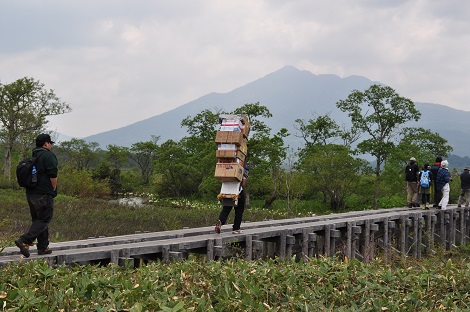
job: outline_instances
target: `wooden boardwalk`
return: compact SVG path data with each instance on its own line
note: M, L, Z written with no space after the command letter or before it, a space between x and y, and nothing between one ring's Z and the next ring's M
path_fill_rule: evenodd
M51 243L52 254L40 256L36 255L35 247L31 247L31 257L22 259L17 247L7 247L0 256L0 268L10 264L40 259L45 259L51 266L81 264L102 264L115 263L128 266L138 267L141 263L160 259L165 262L182 261L191 253L204 255L208 261L229 257L243 257L249 260L279 257L290 260L293 256L302 258L339 255L370 262L380 252L387 262L393 256L412 256L418 258L433 251L437 244L448 250L470 241L470 209L450 205L445 211L436 209L424 210L417 208L399 208L359 211L330 215L246 223L242 223L243 234L231 234L231 225L224 225L221 234L214 234L214 226L161 232L146 232L120 236L92 238L81 240L56 243Z

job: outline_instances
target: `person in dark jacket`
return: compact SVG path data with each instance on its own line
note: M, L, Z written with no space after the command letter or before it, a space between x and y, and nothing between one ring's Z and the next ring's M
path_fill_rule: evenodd
M434 179L433 184L433 193L434 191L433 198L433 207L436 208L437 208L440 201L442 197L442 192L439 191L438 192L436 187L437 179ZM432 165L430 170L433 176L433 177L437 177L438 170L441 168L442 157L438 156L437 158L436 156L435 164Z
M436 191L440 191L442 193L442 197L441 200L438 205L442 210L446 209L448 204L450 191L450 185L449 183L451 180L450 174L448 170L448 165L449 165L447 160L443 160L441 163L441 167L438 172L437 174L436 181Z
M420 205L418 199L418 184L419 168L415 158L411 156L409 164L405 167L405 177L407 192L407 205L409 208L414 207L419 207Z
M54 143L51 139L50 135L46 134L39 134L36 139L36 147L32 152L33 157L39 156L36 161L36 167L38 175L38 182L36 187L32 189L26 189L26 196L32 219L32 223L28 231L21 236L15 243L24 257L30 257L29 247L34 245L34 242L37 238L37 249L38 255L50 254L52 252L49 248L49 235L48 226L53 217L54 203L54 199L57 194L57 185L58 163L56 156L51 150Z
M467 208L469 207L470 195L470 167L465 167L464 172L460 175L461 187L461 194L459 197L458 203L458 207L461 207L462 204L465 204L466 209Z
M235 211L234 222L232 228L232 234L240 234L244 232L240 229L245 206L246 198L245 189L247 181L249 175L249 171L247 167L244 167L244 172L242 180L240 184L240 191L238 195L238 199L236 204L234 207L225 205L223 206L218 219L215 226L215 233L220 234L222 226L227 223L227 219L233 207Z

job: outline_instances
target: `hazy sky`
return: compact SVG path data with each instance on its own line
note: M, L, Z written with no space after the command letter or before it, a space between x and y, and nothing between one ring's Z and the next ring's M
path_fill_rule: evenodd
M172 109L211 92L228 92L288 65L317 74L335 74L341 77L360 75L391 86L401 95L418 102L439 103L469 112L470 87L470 1L462 0L330 0L324 1L302 0L162 0L87 0L75 1L53 0L0 0L0 83L7 84L26 76L39 80L73 108L72 113L51 118L51 129L72 137L82 137L125 126Z

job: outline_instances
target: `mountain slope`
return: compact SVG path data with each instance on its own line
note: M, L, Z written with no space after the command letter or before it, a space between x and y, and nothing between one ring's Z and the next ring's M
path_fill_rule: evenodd
M274 132L283 127L288 129L291 135L286 142L292 147L297 147L302 144L295 135L295 119L311 119L315 114L322 115L327 113L340 124L349 122L346 114L341 112L336 106L336 102L347 97L353 89L364 90L373 84L378 83L361 76L353 76L342 78L335 75L316 75L307 71L303 71L291 66L286 66L268 75L224 94L211 93L165 113L151 117L127 126L87 137L84 140L98 142L102 148L109 144L128 146L136 142L149 140L153 134L161 137L160 143L170 139L178 140L187 134L185 129L180 126L181 121L188 116L193 116L205 109L231 111L244 104L257 102L268 107L273 116L267 121ZM470 155L470 147L466 142L466 133L470 113L450 108L443 105L424 103L415 103L422 114L420 121L412 125L425 128L441 134L454 148L453 154L461 156Z

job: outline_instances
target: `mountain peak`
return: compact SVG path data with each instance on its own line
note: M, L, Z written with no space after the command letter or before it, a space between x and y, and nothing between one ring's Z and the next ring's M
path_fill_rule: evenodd
M178 140L187 135L186 129L180 127L181 121L188 116L194 116L205 109L231 111L245 104L258 102L269 109L273 117L266 121L275 133L282 128L287 128L290 134L286 143L293 149L303 144L296 135L296 119L310 119L317 115L329 114L339 125L350 123L349 117L335 106L338 101L346 98L354 90L365 90L376 83L364 77L355 75L344 78L330 74L321 74L317 75L305 70L300 70L293 66L287 65L272 73L226 93L210 93L167 112L118 129L108 131L85 138L88 142L98 142L102 147L111 144L130 146L134 143L150 140L152 135L160 136L161 143L169 139ZM466 138L467 121L470 117L470 112L448 109L444 110L437 105L415 103L422 114L422 118L413 126L422 127L440 133L454 148L454 153L461 156L470 155L470 146L460 138ZM434 120L434 116L444 116L446 120L452 120L452 123L429 123Z

